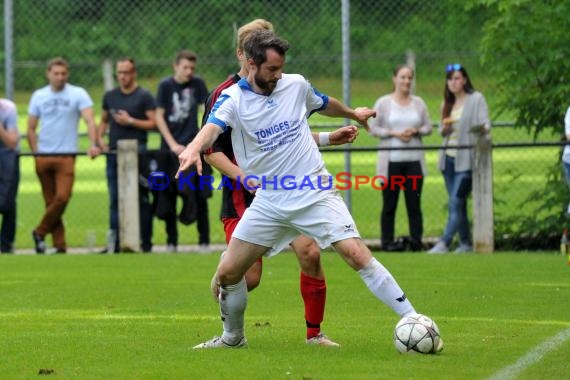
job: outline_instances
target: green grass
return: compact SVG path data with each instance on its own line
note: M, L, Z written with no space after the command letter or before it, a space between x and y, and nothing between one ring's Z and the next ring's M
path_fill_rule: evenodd
M54 369L54 378L101 379L368 379L377 378L442 379L483 379L513 363L542 342L570 328L567 306L570 302L569 270L562 256L548 254L449 255L433 256L414 254L376 255L396 277L417 309L437 320L446 345L440 355L400 355L393 346L391 335L398 317L373 297L355 274L335 254L328 252L322 256L328 281L328 294L324 331L343 345L339 350L305 346L303 310L298 288L298 270L294 255L285 253L265 261L262 286L250 295L246 319L246 330L250 346L248 350L193 351L190 347L221 332L217 308L209 294L209 280L218 259L217 255L174 255L0 256L0 377L8 379L36 378L39 369ZM566 341L517 377L521 379L564 378L569 372L570 341Z

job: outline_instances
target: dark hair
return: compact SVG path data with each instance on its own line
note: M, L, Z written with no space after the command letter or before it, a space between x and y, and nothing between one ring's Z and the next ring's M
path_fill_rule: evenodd
M400 65L396 66L393 72L393 77L395 77L398 75L399 71L406 68L407 69L411 70L413 76L415 75L415 71L414 70L410 65L406 64L398 64Z
M267 60L266 51L269 49L273 49L282 56L284 56L289 48L289 43L285 40L281 38L271 31L262 29L254 31L244 40L244 51L247 59L251 58L257 66L262 64Z
M197 62L197 55L193 51L185 49L178 52L175 58L175 63L177 64L183 59L185 59L192 62Z
M136 69L136 64L134 58L127 56L123 57L122 57L117 60L117 63L125 62L129 62L133 65L133 69L137 70Z
M67 61L64 58L60 57L55 57L48 61L47 68L47 70L50 71L53 66L62 66L66 68L67 69L69 69L69 65Z
M466 80L464 87L464 91L469 94L473 93L475 90L470 79L466 69L462 66L458 64L459 68L454 68L451 70L446 70L446 79L444 89L444 103L442 111L442 119L451 116L451 111L455 102L455 95L449 90L448 86L447 81L452 76L454 72L461 72L463 76Z

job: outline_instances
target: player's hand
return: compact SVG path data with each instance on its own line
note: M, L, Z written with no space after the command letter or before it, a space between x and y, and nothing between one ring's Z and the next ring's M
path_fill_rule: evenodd
M453 124L455 121L455 119L451 117L447 117L447 118L442 119L442 123L443 127L441 131L442 136L446 136L452 133L453 129Z
M108 152L109 150L109 148L107 144L103 141L99 141L98 145L101 150L101 152Z
M359 133L358 128L353 125L348 125L350 126L345 126L338 129L331 133L329 137L330 145L340 145L354 142Z
M116 112L112 113L112 116L116 123L123 126L127 126L131 124L132 124L132 118L128 112L124 110L119 110Z
M247 181L243 183L244 188L252 194L255 195L257 189L261 187L261 185L256 182L255 179L251 178L247 178Z
M97 146L92 146L88 149L87 153L89 157L93 159L101 153L101 149Z
M194 164L198 175L202 175L202 163L199 150L195 149L192 144L189 144L178 156L180 164L179 168L175 176L178 180L180 172L184 172L191 168Z
M184 151L185 147L185 146L180 144L176 144L176 145L170 147L170 150L178 156L179 155Z
M364 126L367 131L369 130L368 121L369 117L375 117L376 115L376 111L367 107L357 107L354 111L355 116L354 120Z

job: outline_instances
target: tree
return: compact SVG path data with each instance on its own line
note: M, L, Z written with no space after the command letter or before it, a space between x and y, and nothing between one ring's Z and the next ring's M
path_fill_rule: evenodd
M484 25L481 44L482 52L482 64L497 81L500 109L514 111L516 126L526 128L536 137L546 129L554 133L563 131L564 114L570 103L570 62L568 53L570 44L570 19L568 15L570 11L570 2L566 0L519 0L515 1L493 0L475 0L470 3L471 7L483 6L488 8L490 16Z

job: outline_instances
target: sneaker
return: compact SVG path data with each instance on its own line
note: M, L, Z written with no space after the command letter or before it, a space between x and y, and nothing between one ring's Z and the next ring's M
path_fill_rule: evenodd
M168 244L166 248L166 252L171 253L176 253L177 251L177 246L174 244Z
M331 340L329 337L322 333L320 333L320 334L316 336L306 340L306 343L310 345L318 345L332 347L340 347L340 344L337 343Z
M456 249L454 252L457 253L469 253L473 252L473 248L472 245L468 244L460 244Z
M430 254L441 254L446 253L449 251L447 246L444 241L439 241L436 245L431 248L427 253Z
M66 254L67 252L66 248L56 248L55 253L56 254Z
M36 254L45 254L46 249L46 245L43 237L38 234L33 229L32 233L32 237L34 242Z
M193 347L193 349L198 349L221 348L247 348L247 339L244 337L241 338L238 343L234 345L230 345L223 341L222 337L216 336L213 338L205 342L199 344Z

